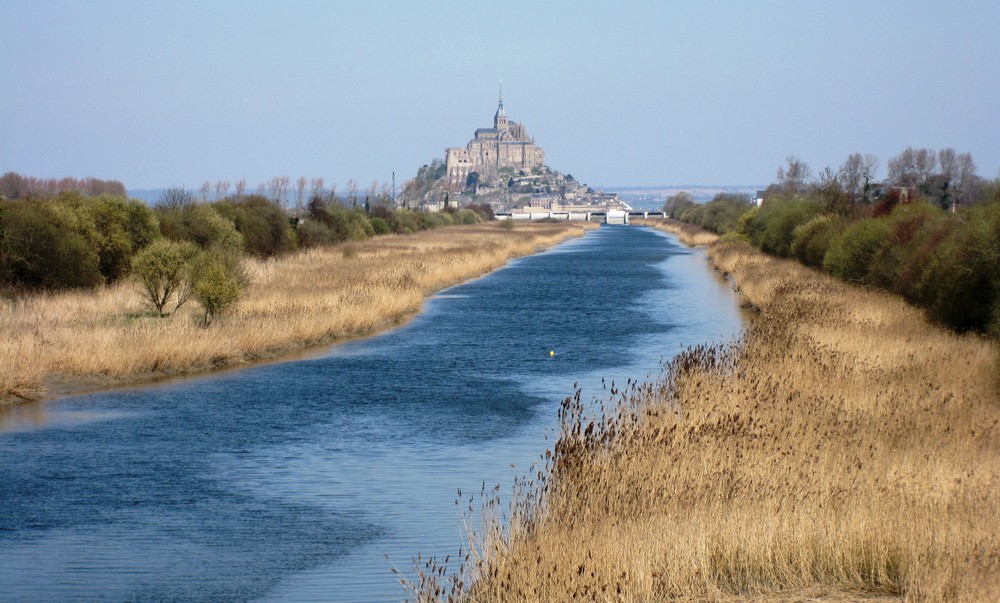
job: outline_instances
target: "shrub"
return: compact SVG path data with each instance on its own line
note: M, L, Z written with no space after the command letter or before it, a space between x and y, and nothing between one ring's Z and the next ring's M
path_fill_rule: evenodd
M239 299L242 294L245 283L245 278L238 258L220 252L204 252L199 255L193 263L192 276L193 282L192 295L204 309L203 325L207 327L217 317L228 311Z
M453 220L451 214L444 212L435 212L421 211L415 214L424 229L432 229L440 226L453 224Z
M489 203L480 203L468 205L466 209L474 212L479 215L483 222L487 222L495 219L495 214L492 207Z
M914 203L895 206L887 221L889 230L880 248L873 256L869 270L869 281L873 284L901 294L913 300L915 287L928 263L939 240L929 236L944 220L945 214L939 209L927 203Z
M795 229L820 214L821 208L817 201L794 197L790 198L777 196L772 196L760 207L750 211L737 222L739 234L746 234L752 243L767 252L786 257L789 255Z
M12 284L32 288L53 289L97 286L104 281L100 268L100 259L94 242L97 238L92 225L82 219L72 206L52 201L25 200L5 203L3 218L4 238L0 242L8 276Z
M735 230L741 217L754 206L747 195L730 193L719 193L709 203L705 204L700 212L699 220L696 225L713 232L722 235Z
M481 221L478 215L474 212L467 209L463 209L456 212L453 217L456 224L476 224Z
M226 201L215 204L219 214L230 220L242 236L246 253L265 258L294 249L294 237L284 209L277 203L259 195L252 195L235 201Z
M150 244L159 234L158 223L152 210L141 201L103 195L97 197L85 198L76 193L62 193L56 201L72 204L89 225L88 230L98 254L100 271L107 282L113 282L126 275L130 270L132 257L137 251Z
M375 235L380 235L391 234L393 230L389 223L383 218L379 216L376 216L369 219L371 225Z
M377 218L381 219L388 227L388 232L401 232L401 227L396 212L385 206L379 205L371 208L368 218L370 220ZM384 233L379 233L378 229L372 224L375 234L386 234Z
M211 249L230 254L241 254L244 248L243 237L237 230L233 222L219 214L213 206L206 204L194 204L157 211L162 234L168 238L180 241L192 241L203 249Z
M421 223L416 214L411 210L404 208L400 208L395 211L397 222L397 228L396 232L403 234L410 234L421 230Z
M972 330L987 332L993 327L1000 298L1000 245L1000 204L993 203L973 208L967 212L959 226L952 229L938 246L922 277L919 289L919 299L928 309L930 315L934 320L961 331Z
M832 215L827 214L818 216L795 228L792 234L793 238L789 254L804 264L813 267L821 268L827 252L834 237L844 229L844 222Z
M297 225L297 239L300 247L306 248L330 244L334 242L333 233L327 225L313 219L306 219Z
M132 260L132 271L141 288L142 298L153 306L161 317L166 315L165 307L173 301L173 308L170 313L175 312L190 298L192 291L192 262L200 252L193 242L178 242L165 239L160 239L139 252Z
M830 273L848 282L862 283L867 282L870 263L889 231L889 223L883 219L867 219L852 224L838 236L834 238L825 257L823 265Z

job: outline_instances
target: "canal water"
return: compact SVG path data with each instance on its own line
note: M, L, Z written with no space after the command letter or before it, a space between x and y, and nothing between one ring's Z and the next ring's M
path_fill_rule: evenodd
M656 378L663 360L690 345L736 337L740 328L739 311L731 289L710 272L703 252L684 249L671 238L648 228L607 226L540 254L518 260L491 275L440 293L406 326L380 336L340 345L314 357L151 386L78 396L5 410L0 416L0 595L3 601L383 601L398 601L406 596L391 568L412 574L414 555L454 555L464 542L461 510L455 505L456 491L475 492L498 483L503 491L551 446L559 403L579 384L586 399L603 396L602 381Z

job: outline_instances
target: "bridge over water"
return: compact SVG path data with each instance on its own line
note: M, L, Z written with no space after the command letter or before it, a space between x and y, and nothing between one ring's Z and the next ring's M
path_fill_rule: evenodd
M667 217L662 211L629 211L612 209L605 211L582 211L578 210L568 211L513 211L509 213L502 213L496 214L496 218L502 220L507 219L519 221L558 220L581 221L599 221L609 224L628 224L631 218Z

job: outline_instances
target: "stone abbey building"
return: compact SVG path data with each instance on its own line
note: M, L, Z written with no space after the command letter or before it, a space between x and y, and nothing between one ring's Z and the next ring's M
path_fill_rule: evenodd
M495 114L493 127L476 129L472 140L464 147L447 148L445 152L446 174L450 183L464 184L469 174L476 171L485 179L495 175L500 168L510 167L520 170L530 170L535 167L543 167L545 163L544 151L528 135L523 125L508 120L500 92L498 108Z

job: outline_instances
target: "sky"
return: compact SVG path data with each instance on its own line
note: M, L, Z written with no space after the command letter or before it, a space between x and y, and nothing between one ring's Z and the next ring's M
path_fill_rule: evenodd
M768 184L789 155L799 157L816 173L826 166L836 169L851 152L872 153L881 160L883 177L887 160L909 146L971 152L981 177L1000 177L1000 3L994 0L670 1L473 1L143 0L0 0L0 171L38 177L91 177L120 180L130 189L182 186L197 190L206 181L245 179L251 189L275 176L321 178L343 189L350 178L365 188L373 181L402 183L449 147L466 145L477 127L491 127L501 79L505 109L545 150L548 165L595 187Z

